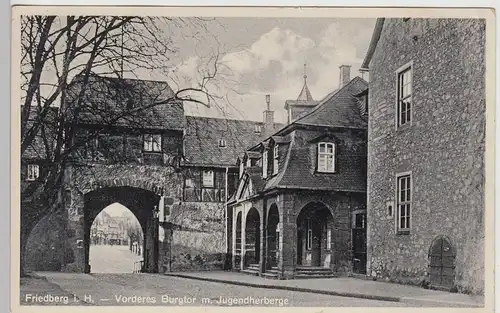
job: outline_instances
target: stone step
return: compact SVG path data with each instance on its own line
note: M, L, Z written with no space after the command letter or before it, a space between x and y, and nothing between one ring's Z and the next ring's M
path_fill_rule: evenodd
M243 269L245 270L241 270L240 272L246 274L255 276L259 276L259 271L250 269Z
M329 274L306 274L296 273L295 275L295 279L311 279L324 278L335 278L338 276L334 274L333 273Z
M334 272L332 270L326 271L320 271L316 270L306 271L299 270L295 273L304 274L318 275L325 274L330 274Z
M254 269L259 270L259 264L249 264L248 267L248 269Z
M298 271L325 271L330 272L332 271L331 268L322 267L316 266L297 266L296 269Z

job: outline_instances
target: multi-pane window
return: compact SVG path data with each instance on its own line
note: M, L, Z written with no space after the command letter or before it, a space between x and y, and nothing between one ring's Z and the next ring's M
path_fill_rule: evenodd
M410 231L410 224L411 202L411 177L412 176L408 175L398 177L397 182L397 188L398 210L398 230L406 231Z
M273 155L273 174L277 174L278 173L279 161L279 150L278 145L276 145L274 146Z
M162 138L160 134L148 134L144 135L144 151L149 152L161 152L161 138Z
M398 73L398 108L397 112L398 126L401 126L410 122L411 120L412 93L412 68L411 66L406 69Z
M325 143L323 142L318 144L318 154L317 167L319 172L334 172L335 170L335 144L331 143Z
M267 173L268 157L268 153L265 149L262 155L262 175L264 179L267 178Z
M202 181L203 187L214 187L214 171L212 170L204 170L202 174Z
M29 181L33 181L38 179L39 177L39 165L37 164L28 164L27 169L27 178L25 178Z
M313 249L312 248L313 232L312 234L312 223L311 219L307 219L307 242L306 240L307 245L306 249L309 250Z

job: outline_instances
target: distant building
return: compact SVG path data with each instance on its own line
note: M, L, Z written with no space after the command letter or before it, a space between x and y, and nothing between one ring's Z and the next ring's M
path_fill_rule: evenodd
M367 83L358 76L346 82L341 81L340 88L317 103L313 101L306 82L297 101L287 101L291 123L284 127L247 150L244 154L237 191L228 202L229 216L227 227L232 235L229 239L228 248L232 255L233 268L244 272L283 279L317 276L327 277L351 273L364 273L366 256L365 234L366 198L366 146L367 134L366 97L360 96L367 88ZM347 80L350 72L342 71ZM340 67L349 70L349 66Z
M378 19L362 70L369 71L370 81L369 85L368 192L368 274L374 277L461 291L480 292L484 290L484 211L485 87L485 21L480 19L443 19L384 18Z

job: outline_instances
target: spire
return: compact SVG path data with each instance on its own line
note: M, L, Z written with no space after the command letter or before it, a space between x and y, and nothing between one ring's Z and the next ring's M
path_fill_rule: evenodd
M297 99L297 100L302 101L314 101L310 92L307 85L307 81L306 64L304 64L304 77L303 75L304 80L304 84L302 89Z

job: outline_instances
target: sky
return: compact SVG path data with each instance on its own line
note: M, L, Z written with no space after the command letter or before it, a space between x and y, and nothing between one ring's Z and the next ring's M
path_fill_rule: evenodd
M299 94L304 82L304 64L306 64L307 83L314 99L319 100L339 86L339 65L351 65L351 78L360 75L359 68L367 50L376 19L316 18L232 18L217 18L206 23L206 33L199 35L205 39L190 40L183 34L173 40L178 46L178 52L171 58L175 64L176 81L172 85L186 86L195 81L186 82L178 77L196 78L199 70L207 65L206 56L220 54L220 62L224 66L209 92L217 94L226 98L209 108L191 103L185 103L186 114L256 120L261 121L266 106L265 95L269 94L271 98L271 109L275 111L275 119L280 122L286 122L284 106L286 100L295 100ZM148 73L155 79L162 79L153 73Z

